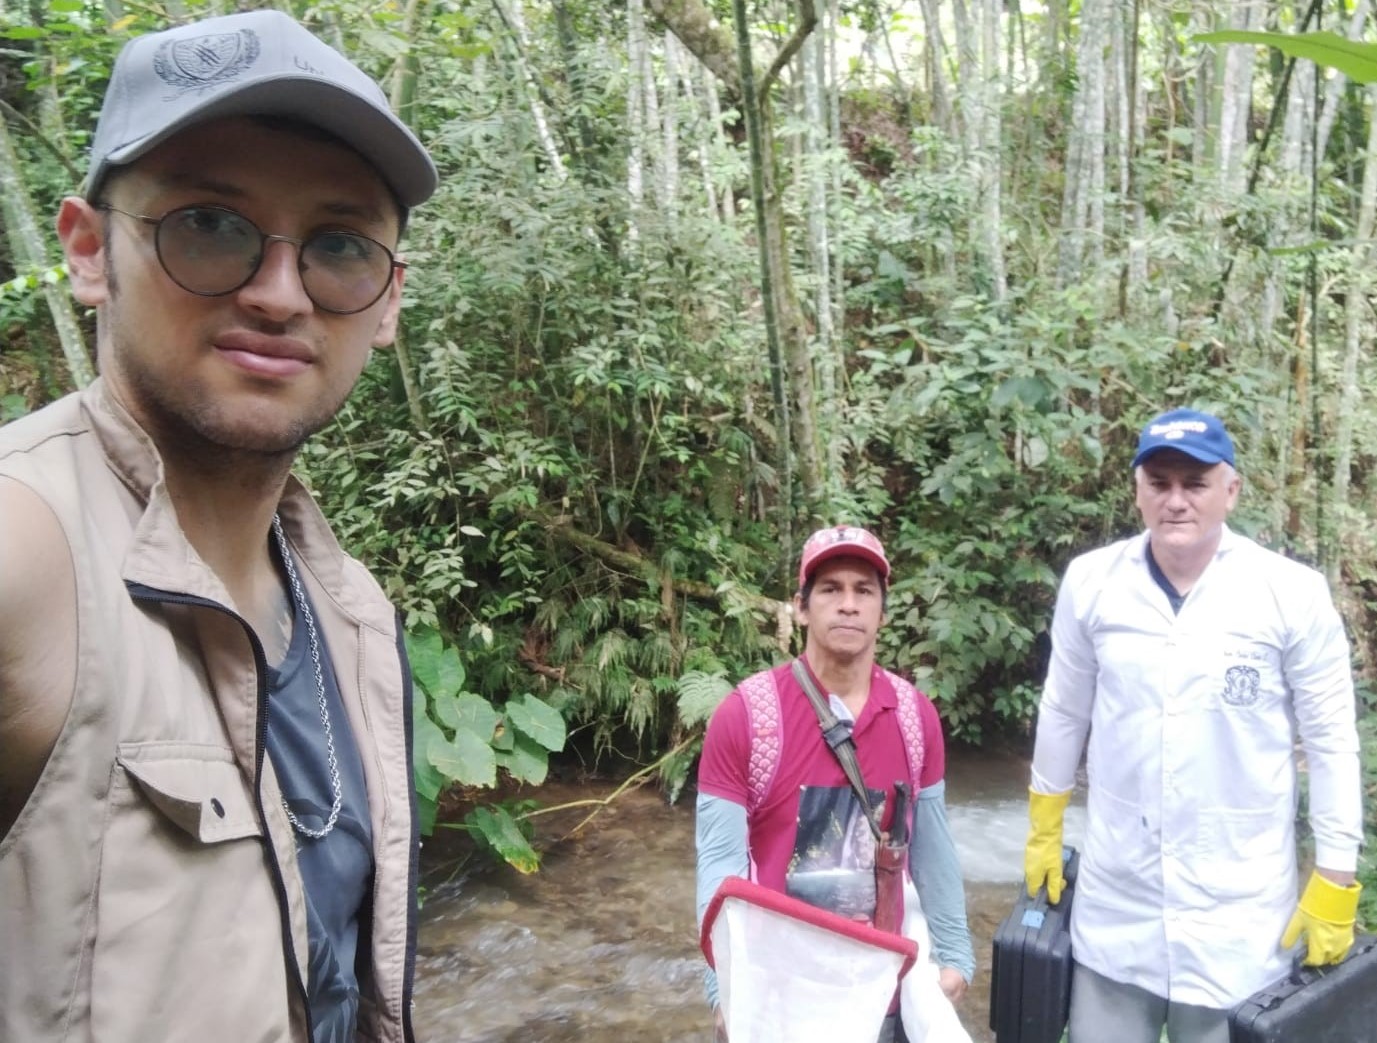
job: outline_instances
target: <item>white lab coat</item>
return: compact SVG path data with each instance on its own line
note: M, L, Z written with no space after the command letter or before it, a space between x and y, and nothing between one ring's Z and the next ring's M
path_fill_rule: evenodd
M1358 752L1348 644L1323 576L1225 528L1218 551L1176 615L1147 568L1147 533L1083 555L1071 563L1061 586L1052 628L1053 652L1040 709L1032 785L1041 792L1069 791L1089 727L1087 833L1072 917L1073 952L1077 961L1115 981L1129 983L1176 1002L1227 1008L1284 974L1290 959L1277 948L1297 895L1294 825L1297 797L1294 739L1302 740L1310 776L1310 815L1320 866L1353 870L1362 833Z

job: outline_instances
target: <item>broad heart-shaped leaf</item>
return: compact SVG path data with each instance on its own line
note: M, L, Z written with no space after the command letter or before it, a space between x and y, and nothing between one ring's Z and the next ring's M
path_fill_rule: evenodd
M1196 35L1194 40L1204 43L1234 43L1272 46L1290 57L1308 59L1319 65L1337 69L1356 82L1365 84L1377 81L1377 44L1352 41L1328 31L1288 34L1257 31L1227 30Z
M429 752L432 742L438 741L442 743L447 741L441 729L428 718L421 718L416 721L414 736L413 765L413 774L414 786L419 797L435 801L449 779L429 760Z
M455 730L466 730L491 741L500 720L500 715L484 697L470 692L460 692L455 695L442 696L435 699L436 715L442 723Z
M443 641L439 634L433 630L428 629L407 633L405 637L406 649L414 680L428 692L436 690L438 678L437 664L443 651Z
M524 835L515 819L502 807L480 807L469 813L465 820L506 861L523 874L530 874L539 868L539 857Z
M524 735L517 733L510 751L497 751L495 755L498 766L506 770L511 776L519 781L540 785L545 781L548 771L549 751Z
M513 727L551 752L562 750L566 737L565 724L559 712L532 694L526 693L519 699L506 703L505 710L508 721Z
M464 686L466 674L458 654L453 648L446 647L440 635L432 629L406 635L406 645L414 679L433 696L458 693Z
M494 752L485 740L471 732L461 730L456 733L453 741L447 740L441 733L438 737L432 736L428 744L427 755L428 761L448 779L462 784L492 788L496 782L496 764Z

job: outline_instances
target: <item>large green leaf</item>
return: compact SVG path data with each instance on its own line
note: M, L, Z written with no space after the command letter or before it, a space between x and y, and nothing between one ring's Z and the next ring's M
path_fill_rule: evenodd
M436 715L442 723L455 730L465 730L491 741L500 720L500 715L484 697L470 692L460 692L454 695L441 696L436 699Z
M1270 46L1291 57L1311 60L1319 65L1337 69L1359 84L1377 82L1377 44L1352 41L1328 31L1288 34L1257 31L1227 30L1196 35L1195 40L1204 43L1232 43Z
M414 680L427 692L436 690L438 679L437 663L443 650L443 641L438 633L432 630L408 632L405 637L407 652Z
M449 780L431 761L429 752L433 742L446 743L446 737L437 725L427 718L418 718L414 733L413 770L414 784L417 792L421 797L434 801Z
M467 676L457 652L452 648L446 647L440 635L431 629L414 633L407 633L406 644L414 679L433 696L456 693L462 690Z
M519 781L540 785L545 781L548 771L549 752L533 740L517 732L510 750L498 750L495 755L498 765Z
M464 784L492 788L496 782L496 762L494 752L486 741L469 731L459 730L451 742L441 734L438 738L432 736L426 751L429 762L448 779Z
M508 721L515 729L534 740L547 750L554 752L562 750L566 736L565 723L559 712L532 694L526 693L520 699L507 702L505 709Z
M515 819L501 806L478 807L466 817L466 822L506 861L522 873L531 873L539 869L539 856L531 846Z

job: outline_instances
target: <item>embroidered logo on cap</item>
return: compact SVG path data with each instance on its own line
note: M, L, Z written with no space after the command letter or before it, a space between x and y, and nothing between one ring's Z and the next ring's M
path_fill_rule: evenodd
M808 539L808 546L830 546L845 543L862 543L868 546L876 542L873 536L861 529L839 526L831 529L821 530Z
M219 33L183 39L166 41L159 46L152 63L156 75L166 83L183 91L203 91L232 80L256 61L260 52L260 41L254 30L242 29L233 33Z
M1196 420L1176 420L1166 423L1151 425L1147 433L1152 436L1159 436L1169 440L1176 440L1185 437L1188 433L1203 434L1207 433L1207 425L1203 422Z

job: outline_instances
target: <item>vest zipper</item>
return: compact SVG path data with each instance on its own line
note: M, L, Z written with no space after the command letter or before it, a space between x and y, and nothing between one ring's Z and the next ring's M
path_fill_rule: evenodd
M403 989L401 1013L404 1043L414 1043L415 1038L412 1023L413 992L419 915L418 909L419 859L420 845L418 803L415 785L407 785L410 815L406 948L403 970ZM405 749L409 758L414 758L413 707L414 694L411 671L405 645L405 632L401 615L398 611L395 616L396 645L402 678Z
M284 952L295 953L285 880L268 827L261 791L262 766L266 751L267 731L267 662L261 643L250 625L241 616L222 605L209 599L163 591L140 584L126 582L126 587L134 601L207 608L228 616L240 624L248 637L254 658L257 686L254 801L264 832L267 859L280 910ZM294 960L297 970L294 979L305 1016L308 1040L314 1038L314 1029L307 985L302 974L299 960Z

